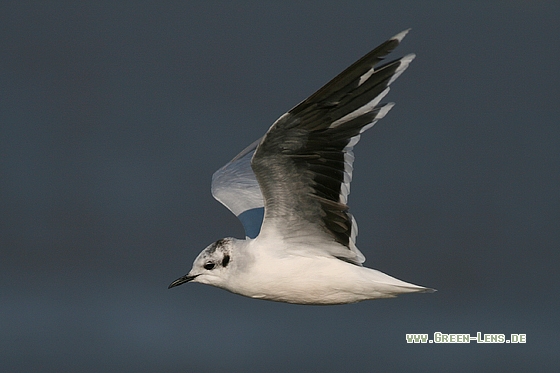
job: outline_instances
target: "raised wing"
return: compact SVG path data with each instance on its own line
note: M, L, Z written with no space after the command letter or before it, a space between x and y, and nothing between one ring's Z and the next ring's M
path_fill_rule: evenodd
M220 202L239 218L243 225L247 237L254 238L259 234L264 214L264 204L259 185L251 167L251 160L257 146L261 140L260 138L241 152L232 160L213 174L212 181L212 193L215 199Z
M415 56L412 54L376 67L379 62L398 45L409 30L400 33L382 44L356 62L308 98L282 116L274 123L258 145L252 159L252 167L264 199L265 212L261 233L279 234L284 240L302 243L312 243L323 254L331 255L355 264L361 265L365 259L356 246L357 225L348 211L347 198L349 194L353 159L352 148L359 140L360 134L386 115L394 104L379 104L389 91L389 86L408 66Z

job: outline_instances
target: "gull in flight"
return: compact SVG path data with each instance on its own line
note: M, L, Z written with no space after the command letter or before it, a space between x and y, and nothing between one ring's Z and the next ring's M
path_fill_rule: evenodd
M365 130L370 128L392 108L393 103L380 103L389 91L389 86L403 73L415 56L411 54L380 65L384 57L397 47L409 30L394 36L364 56L312 95L276 120L263 137L254 142L212 176L212 195L239 218L246 232L246 239L222 238L204 249L195 260L190 271L170 284L170 288L189 282L197 282L214 286L252 298L300 304L337 304L352 303L370 299L389 298L405 293L430 292L435 290L402 281L376 270L361 266L366 259L356 246L357 225L347 206L354 157L352 150Z

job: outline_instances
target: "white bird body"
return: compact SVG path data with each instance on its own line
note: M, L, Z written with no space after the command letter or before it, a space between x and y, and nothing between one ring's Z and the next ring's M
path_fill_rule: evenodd
M378 63L401 42L407 31L398 34L367 54L315 93L279 118L261 139L257 140L213 175L212 192L215 198L231 210L243 223L247 236L245 240L230 238L221 239L205 248L194 261L191 271L171 284L170 288L190 281L216 286L247 297L299 304L335 304L352 303L368 299L389 298L405 293L434 291L428 288L404 282L376 270L361 266L365 258L356 246L357 224L348 210L347 202L353 170L353 147L359 140L362 133L387 114L394 104L379 103L389 93L389 86L408 66L415 56L411 54L377 67Z
M226 249L234 251L227 270L217 276L196 277L193 281L215 286L248 297L289 303L322 305L352 303L370 299L391 298L403 293L424 292L432 290L399 280L377 270L355 265L327 255L304 255L317 252L317 247L303 244L296 246L285 243L280 236L273 238L260 236L255 239L240 240L232 238L222 240ZM241 258L238 262L235 257Z

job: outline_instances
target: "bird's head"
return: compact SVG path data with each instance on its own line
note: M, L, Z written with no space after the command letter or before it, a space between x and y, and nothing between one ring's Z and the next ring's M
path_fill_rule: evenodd
M232 260L233 238L224 238L213 243L207 247L197 256L189 273L172 282L168 287L171 288L192 281L219 287L223 287L224 282L227 277L228 270L228 266Z

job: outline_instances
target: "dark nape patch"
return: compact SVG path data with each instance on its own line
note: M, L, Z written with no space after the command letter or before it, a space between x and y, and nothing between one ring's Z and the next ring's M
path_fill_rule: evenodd
M226 254L227 255L224 255L222 262L222 266L225 267L229 264L230 258L230 256Z
M210 246L207 250L208 254L212 254L219 248L225 246L227 239L223 238L218 240L211 245Z

